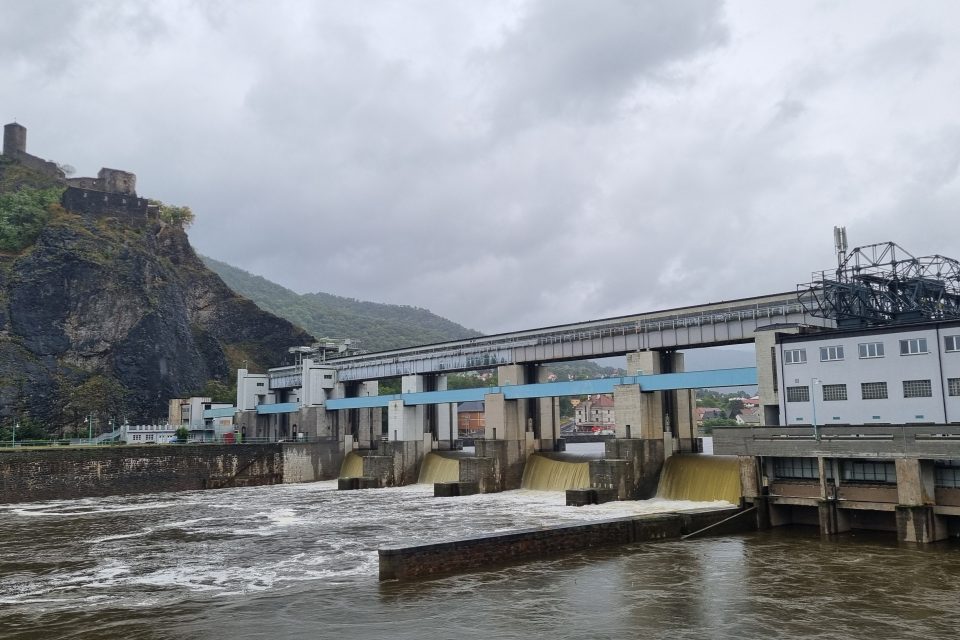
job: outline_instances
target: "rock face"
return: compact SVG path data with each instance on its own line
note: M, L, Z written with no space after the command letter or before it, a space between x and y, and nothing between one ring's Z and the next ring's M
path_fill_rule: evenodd
M167 399L199 393L210 380L227 384L232 370L245 365L254 370L277 365L289 346L312 343L313 337L289 322L263 311L231 290L197 258L183 229L156 219L125 219L124 214L91 216L52 205L47 222L32 245L17 253L0 254L0 420L26 415L48 424L61 420L72 389L97 376L123 387L123 416L131 422L165 417ZM21 175L24 169L8 162L0 164L0 184L4 184L3 172L15 168Z

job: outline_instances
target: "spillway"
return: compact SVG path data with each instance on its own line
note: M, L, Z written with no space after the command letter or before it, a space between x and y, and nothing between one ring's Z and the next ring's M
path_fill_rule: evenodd
M363 477L363 461L362 456L353 451L349 451L345 456L342 463L339 477L343 478L356 477Z
M589 461L581 457L571 456L561 456L554 454L535 453L529 457L525 464L521 487L525 489L547 491L562 491L575 488L585 488L590 486L589 467Z
M418 484L431 484L441 482L459 482L459 458L464 456L449 452L434 452L426 453L422 462L418 479Z
M673 500L706 501L722 500L738 505L742 494L738 459L732 456L676 455L667 459L660 477L657 494L658 498Z

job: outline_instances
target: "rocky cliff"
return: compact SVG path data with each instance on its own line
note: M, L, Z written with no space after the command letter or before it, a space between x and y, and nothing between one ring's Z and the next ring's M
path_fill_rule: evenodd
M162 222L158 217L132 217L122 211L73 212L58 203L45 204L42 214L28 215L29 208L15 208L35 193L64 188L61 182L8 158L0 158L0 205L0 239L7 243L0 252L0 423L18 420L44 424L49 433L61 431L92 413L105 419L140 421L166 416L166 400L200 392L214 384L224 389L236 367L259 369L277 365L289 346L310 343L314 338L289 322L259 309L253 302L234 293L198 259L180 225ZM33 228L31 236L20 238L17 229Z

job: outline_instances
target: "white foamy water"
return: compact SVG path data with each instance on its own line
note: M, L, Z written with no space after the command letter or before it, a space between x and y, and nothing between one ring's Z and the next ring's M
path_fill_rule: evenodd
M265 591L286 583L374 578L377 572L377 546L404 540L422 542L518 529L726 504L667 501L619 502L576 508L566 506L564 492L519 491L451 498L434 498L431 485L346 492L336 491L336 481L307 484L183 493L171 500L171 494L60 501L0 507L0 537L24 538L25 531L32 533L14 556L7 547L0 555L6 562L29 560L25 569L0 575L0 605L43 604L62 607L91 607L99 600L109 600L110 606L143 606L145 597L154 603L174 603L194 593L221 595Z

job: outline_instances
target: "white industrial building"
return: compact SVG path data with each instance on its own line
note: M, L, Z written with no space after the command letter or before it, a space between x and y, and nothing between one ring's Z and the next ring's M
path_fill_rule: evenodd
M955 320L795 335L779 334L776 346L776 372L781 425L806 424L832 425L843 424L863 424L960 423L960 321Z

